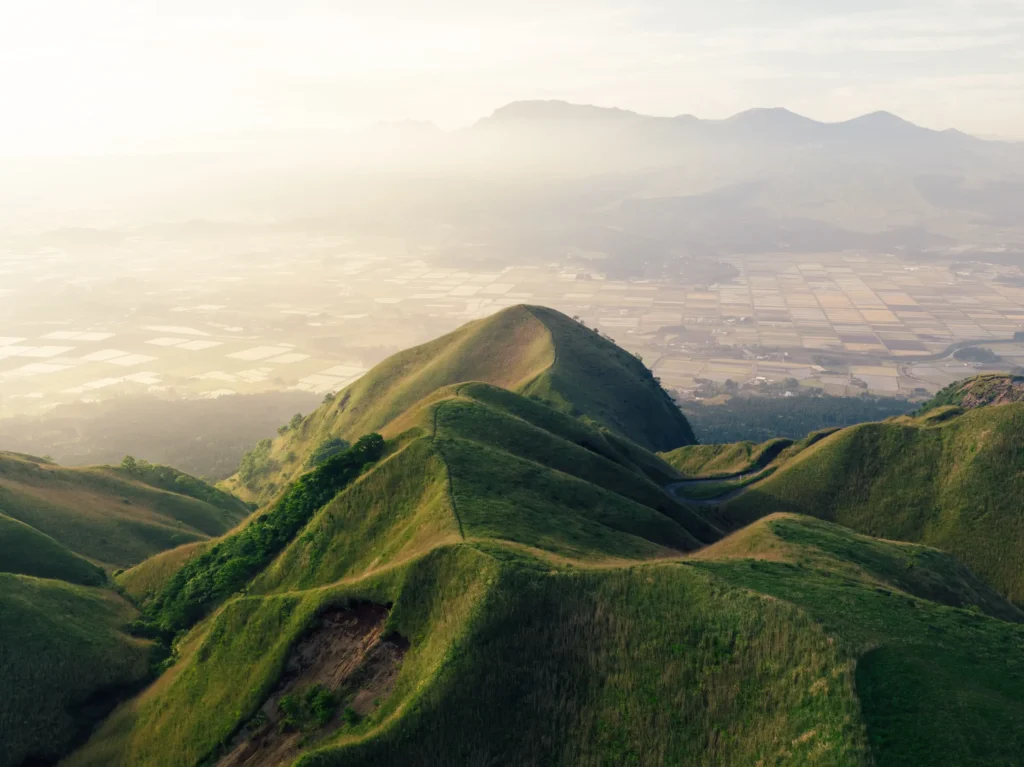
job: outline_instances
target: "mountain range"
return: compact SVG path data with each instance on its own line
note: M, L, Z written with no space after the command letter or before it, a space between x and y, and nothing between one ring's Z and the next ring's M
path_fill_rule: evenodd
M79 492L106 495L111 506L148 489L185 488L223 528L194 536L182 547L158 537L154 557L133 548L98 559L82 531L42 530L61 510L39 502L18 520L0 521L0 543L28 562L0 574L0 683L0 765L222 765L658 765L662 764L965 765L1018 764L1024 751L1024 564L1019 485L1024 381L1009 376L978 378L947 390L913 416L757 445L696 445L690 427L641 362L577 321L542 307L516 306L384 362L267 445L218 490L161 467L86 470ZM75 481L44 460L12 455L0 468L0 480L45 488ZM122 538L109 527L108 546Z

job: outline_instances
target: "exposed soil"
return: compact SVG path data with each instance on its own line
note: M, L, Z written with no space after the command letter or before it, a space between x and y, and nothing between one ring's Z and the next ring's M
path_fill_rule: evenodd
M959 405L964 409L971 409L984 406L995 406L1014 403L1024 400L1024 379L1007 377L994 379L982 379L969 384Z
M343 713L349 708L361 718L373 712L392 690L409 643L398 635L383 639L383 631L388 612L384 606L361 602L343 609L332 609L322 614L313 629L296 644L287 661L280 681L258 713L232 741L229 752L217 762L218 767L268 767L291 764L300 751L348 726ZM321 685L335 695L337 706L331 719L322 727L284 727L280 702L286 696L301 696L316 685Z

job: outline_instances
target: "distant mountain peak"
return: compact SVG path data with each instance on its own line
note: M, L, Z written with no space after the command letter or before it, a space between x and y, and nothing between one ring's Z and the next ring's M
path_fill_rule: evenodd
M727 122L773 121L805 124L812 123L817 123L817 121L798 114L784 107L770 107L766 108L755 108L741 112L728 119Z
M850 119L840 124L851 125L868 125L878 127L907 127L919 130L927 130L888 111L877 111Z
M489 121L524 120L535 120L554 119L558 120L573 119L577 120L590 119L630 119L640 117L637 113L622 109L570 103L562 100L527 100L512 102L494 111L490 117L485 119Z

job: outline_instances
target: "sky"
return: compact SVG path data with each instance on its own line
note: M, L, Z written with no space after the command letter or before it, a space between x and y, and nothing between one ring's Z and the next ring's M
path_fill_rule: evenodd
M33 0L0 4L0 155L49 155L160 152L212 148L269 136L357 130L380 121L425 120L449 129L465 126L508 102L523 99L556 99L624 108L648 114L722 118L753 107L782 106L817 119L835 121L882 109L931 128L958 128L977 135L1024 139L1024 0L542 0L374 0L172 0Z

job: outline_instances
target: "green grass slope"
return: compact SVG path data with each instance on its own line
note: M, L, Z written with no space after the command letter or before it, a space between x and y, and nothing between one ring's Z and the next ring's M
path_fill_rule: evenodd
M796 606L833 638L839 655L855 662L856 689L873 764L883 767L902 765L1018 765L1024 748L1024 631L1022 624L984 616L983 609L1020 620L1018 614L947 556L921 548L867 539L829 524L777 516L736 534L747 540L720 542L718 554L704 551L695 565L732 586L751 589ZM936 595L936 591L955 600L971 600L972 591L980 601L964 603L971 609L960 609L920 598L916 594ZM924 563L907 569L907 556Z
M114 581L134 603L141 605L163 588L178 570L194 557L209 549L213 544L213 540L202 540L176 547L159 553L116 575Z
M110 707L119 689L133 687L148 674L150 649L147 643L127 636L121 628L137 614L128 604L111 592L77 586L59 581L0 573L0 697L0 767L53 763L87 732L89 726Z
M269 564L178 634L169 671L137 697L119 707L66 763L71 767L142 764L165 767L264 762L317 767L390 764L615 765L677 764L880 765L1011 764L1024 746L1024 634L1018 609L948 556L931 548L876 540L819 520L776 515L724 539L703 517L665 495L659 481L674 474L657 456L583 421L500 387L472 382L435 391L395 421L398 433L375 461L306 519ZM193 588L172 578L176 598L234 578L234 562L214 560ZM297 487L319 483L327 465L314 471L247 527L289 505ZM321 715L283 716L315 698Z
M774 511L791 511L820 517L874 536L923 543L950 552L999 591L1020 605L1024 601L1024 508L1019 501L1024 496L1024 402L992 407L981 407L941 418L926 416L851 427L838 432L796 455L770 476L723 505L720 511L723 523L736 528Z
M362 550L348 550L337 570L352 573L336 581L332 571L301 586L289 582L230 601L180 642L178 663L156 684L117 711L67 765L139 764L173 767L219 762L240 735L267 727L261 705L277 686L294 648L327 610L369 602L391 605L383 631L410 641L391 690L360 717L336 717L301 734L295 759L303 767L391 764L712 764L879 765L1012 764L1024 737L1017 726L1024 702L1024 631L1020 625L921 599L913 591L943 583L955 592L964 576L948 558L926 561L907 582L902 545L868 539L832 525L801 519L777 518L757 524L788 556L764 559L765 548L721 543L691 560L614 566L600 560L551 558L500 542L444 543L391 567L359 566ZM893 711L887 674L892 672L923 699L902 700L908 710ZM1013 615L1013 607L974 581L990 609Z
M486 384L473 383L447 389L409 417L400 448L323 509L300 536L256 582L254 589L301 588L317 582L329 582L369 569L384 568L409 559L434 546L466 540L499 540L560 556L631 560L678 555L720 538L721 531L672 498L645 471L655 474L659 459L647 452L646 469L633 462L646 451L633 445L631 454L602 432L538 402ZM660 472L672 472L662 463Z
M246 517L249 510L242 503L191 478L179 481L185 475L160 467L150 467L154 471L173 478L169 483L176 491L160 487L158 478L136 476L111 467L69 468L0 452L0 512L32 527L79 555L111 568L130 566L162 550L224 533ZM209 496L203 499L194 497L202 492Z
M794 444L793 440L783 439L774 439L762 443L744 442L725 444L684 446L662 455L663 459L687 478L725 478L763 468L773 461L784 450Z
M63 580L72 583L89 586L99 586L106 583L107 576L101 568L76 555L49 537L21 522L0 513L0 572Z
M336 437L350 441L375 430L392 437L399 432L388 426L443 387L476 380L535 398L564 413L609 430L649 450L664 450L695 442L686 419L640 361L600 335L560 313L543 307L517 306L469 324L441 338L390 357L273 442L268 452L260 457L257 468L229 479L222 485L240 498L265 502L306 469L309 456L325 441Z

